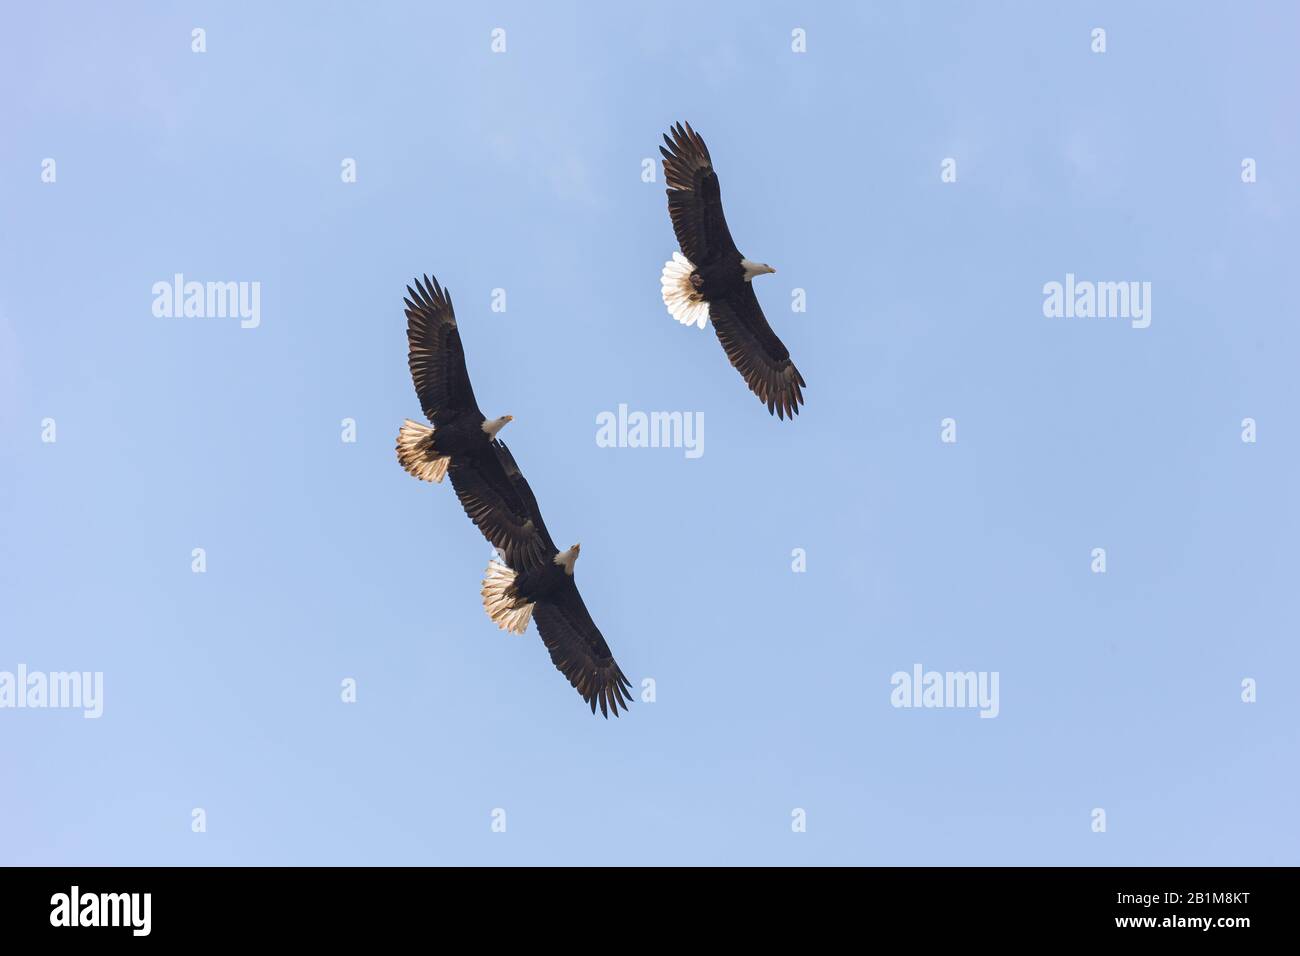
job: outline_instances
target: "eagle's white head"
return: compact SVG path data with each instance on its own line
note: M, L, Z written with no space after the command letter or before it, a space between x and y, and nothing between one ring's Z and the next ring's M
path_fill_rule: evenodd
M741 263L744 273L744 281L751 282L756 276L764 274L774 274L776 270L769 265L742 258Z
M572 576L574 572L574 567L580 552L580 544L575 544L565 552L558 553L553 560L556 565L563 567L567 575Z
M482 429L490 437L494 438L501 429L507 424L513 420L513 416L509 415L505 415L492 420L485 420L482 425Z

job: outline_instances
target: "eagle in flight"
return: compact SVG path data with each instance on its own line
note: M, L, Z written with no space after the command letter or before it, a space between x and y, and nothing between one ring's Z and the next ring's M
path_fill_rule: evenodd
M807 385L791 360L788 351L766 321L751 282L757 276L776 272L770 265L749 260L740 253L728 229L721 203L719 182L704 140L688 125L678 124L663 138L667 147L660 147L667 184L668 209L680 250L665 264L661 276L661 295L670 314L683 325L696 324L701 330L709 319L728 358L769 411L781 418L796 416L803 401L802 388Z

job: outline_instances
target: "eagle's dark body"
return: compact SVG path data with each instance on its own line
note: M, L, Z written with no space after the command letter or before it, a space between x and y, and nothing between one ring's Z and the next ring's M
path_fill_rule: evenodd
M573 578L561 565L555 563L554 559L559 553L557 548L542 565L514 569L516 573L515 583L511 593L518 599L518 604L532 604L556 597L563 591L576 588Z
M744 290L749 285L745 280L741 254L736 250L733 254L719 253L710 261L701 264L697 263L692 283L706 300L711 302L743 294Z
M473 416L461 415L450 419L438 425L430 442L430 448L435 453L453 458L449 469L454 473L458 466L458 462L491 454L491 438L483 429L483 420L474 423Z

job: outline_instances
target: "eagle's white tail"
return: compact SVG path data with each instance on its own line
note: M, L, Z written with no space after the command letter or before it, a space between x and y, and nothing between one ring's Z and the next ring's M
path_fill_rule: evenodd
M399 431L396 448L398 461L406 471L418 479L440 483L445 476L450 462L450 457L437 455L432 448L434 428L407 419Z
M702 298L689 279L696 268L681 252L674 252L672 258L665 263L661 276L661 292L664 303L672 317L684 325L694 324L703 329L709 317L708 303Z
M485 609L489 616L500 628L518 635L524 635L532 615L534 604L515 605L516 599L508 593L516 578L516 573L497 559L493 559L486 569L482 590L482 595Z

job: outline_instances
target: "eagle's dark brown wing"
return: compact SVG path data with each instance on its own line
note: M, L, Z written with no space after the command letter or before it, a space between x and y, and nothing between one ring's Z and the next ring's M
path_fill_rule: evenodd
M511 567L519 569L539 566L555 549L544 540L544 530L538 527L504 468L495 448L489 445L479 454L453 456L448 472L455 492L466 513L487 539L502 555Z
M617 718L621 706L625 711L632 700L631 685L617 664L608 645L593 621L573 581L571 577L551 598L536 603L533 613L540 634L556 667L591 707L594 714L598 705L606 719L611 711Z
M558 551L543 521L538 504L530 486L521 471L508 447L498 439L492 443L504 471L524 509L524 514L531 518L539 534L546 553L551 554Z
M791 360L788 351L766 321L751 283L744 283L742 290L724 299L709 301L710 317L717 335L732 365L741 373L750 389L766 404L770 412L782 418L796 416L803 401L801 388L807 385Z
M483 416L477 405L466 367L465 358L449 293L426 275L423 282L416 278L414 290L408 284L405 311L408 321L408 363L419 401L426 417L436 426L445 424L453 418L462 415L468 420L481 421Z
M664 138L667 148L659 147L663 157L670 217L682 253L697 267L723 256L741 257L727 226L721 203L719 181L713 169L707 148L702 138L687 125L678 123Z

